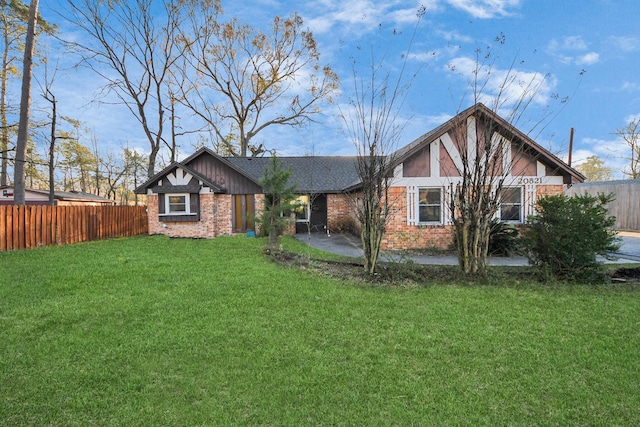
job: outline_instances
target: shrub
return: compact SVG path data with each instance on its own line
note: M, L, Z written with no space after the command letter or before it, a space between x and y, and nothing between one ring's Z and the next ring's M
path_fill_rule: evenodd
M547 276L551 275L561 280L591 283L602 282L606 279L601 263L597 262L597 255L608 257L608 253L617 251L620 246L619 239L611 228L615 222L615 217L609 216L605 205L613 200L613 195L600 194L596 196L585 194L572 197L563 195L545 196L538 200L538 215L530 216L524 231L523 247L530 263L538 268L540 272Z
M489 254L499 256L512 256L518 251L518 231L514 225L502 222L497 218L494 218L491 222L490 226L489 245Z
M294 200L296 199L295 190L295 186L289 183L291 171L284 168L280 160L273 154L271 161L264 171L264 175L260 183L263 187L265 193L264 206L261 214L256 220L261 236L267 236L269 247L275 248L278 242L278 238L286 228L291 214L295 205Z

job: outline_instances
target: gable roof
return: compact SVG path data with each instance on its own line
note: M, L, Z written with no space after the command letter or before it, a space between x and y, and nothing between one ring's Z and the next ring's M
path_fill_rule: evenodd
M353 156L306 156L302 157L278 157L285 169L291 169L291 180L296 186L296 191L300 193L334 193L341 192L359 182L356 165L357 157ZM203 156L211 156L213 160L222 163L259 186L264 174L264 170L271 161L271 157L221 157L209 148L203 147L180 162L175 162L156 174L137 188L135 192L139 194L145 193L148 188L154 188L161 179L178 167L182 168L217 192L228 192L226 188L188 166Z
M148 188L156 186L159 180L160 180L173 171L178 168L180 168L187 172L206 185L216 191L221 192L225 189L203 175L185 165L181 162L174 162L169 165L142 184L133 191L137 194L144 194Z
M486 118L494 122L501 134L515 142L520 143L539 160L557 168L569 183L584 181L585 177L556 156L547 150L481 103L468 108L390 155L393 165L399 165L419 151L453 129L456 124L473 116ZM357 170L357 156L305 156L303 157L278 157L284 167L291 170L291 181L296 184L298 193L335 193L354 190L358 188L361 182ZM200 160L202 156L211 156L213 160L221 163L259 186L264 174L265 167L271 162L271 157L222 157L204 146L180 162L173 163L140 186L135 191L140 194L152 187L163 177L179 166L218 193L229 191L224 185L216 182L214 177L208 177L203 173L199 173L188 166Z
M408 145L398 150L392 154L394 165L398 165L406 160L418 151L435 141L445 133L452 130L456 124L467 119L471 116L487 118L495 122L501 134L506 137L523 144L526 149L534 153L536 158L541 161L555 166L566 176L570 178L571 182L584 182L585 176L567 164L562 160L536 142L482 103L477 103L456 115L441 125L419 137Z

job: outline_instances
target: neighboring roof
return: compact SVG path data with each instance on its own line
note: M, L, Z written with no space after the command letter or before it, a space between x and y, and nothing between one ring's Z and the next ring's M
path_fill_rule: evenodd
M57 189L54 193L54 198L58 200L69 200L80 201L108 203L116 203L115 201L104 197L89 193L80 192L74 191L66 192L68 191L57 191ZM49 194L49 190L33 189L27 188L24 192L30 192L46 196L50 195ZM0 186L0 191L4 189L14 189L14 186Z
M353 156L348 157L332 156L308 156L304 157L278 157L284 168L291 170L291 181L296 184L296 191L303 193L324 193L341 192L359 180L356 165L357 157ZM260 181L264 175L264 170L271 161L271 157L230 157L224 159L256 181Z

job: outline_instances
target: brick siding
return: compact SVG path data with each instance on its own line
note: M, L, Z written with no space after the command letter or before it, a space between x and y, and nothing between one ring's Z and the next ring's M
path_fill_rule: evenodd
M406 187L392 187L389 189L390 211L387 220L386 232L382 240L382 248L386 250L397 250L434 248L439 249L449 249L453 244L453 226L449 225L407 225Z
M223 235L232 235L233 207L233 196L228 194L200 194L200 222L159 222L157 194L148 195L149 234L163 234L175 237L202 238L212 238ZM406 187L391 187L389 195L391 208L387 221L387 231L382 240L382 248L386 250L428 249L450 249L453 244L453 225L407 225ZM329 230L333 233L342 232L358 232L359 225L355 215L354 203L358 196L340 194L327 194L327 214ZM536 187L536 196L561 194L564 190L562 185ZM255 216L259 217L264 205L264 194L255 194ZM292 220L285 234L295 234L295 221Z
M231 195L223 194L212 194L200 194L200 220L195 222L160 222L158 212L158 194L152 194L148 196L148 204L149 234L162 234L174 237L197 238L213 238L222 235L232 235L232 199Z
M358 226L358 222L355 215L355 207L354 205L357 195L336 194L327 194L327 225L330 232L352 232L357 231Z
M407 225L407 218L406 193L406 187L391 187L389 195L391 206L391 211L387 221L387 226L385 235L382 240L382 248L388 250L436 248L434 249L447 249L452 248L454 241L454 230L452 225ZM539 198L545 195L553 195L562 194L564 186L560 185L550 185L546 186L538 186L536 190L536 197Z

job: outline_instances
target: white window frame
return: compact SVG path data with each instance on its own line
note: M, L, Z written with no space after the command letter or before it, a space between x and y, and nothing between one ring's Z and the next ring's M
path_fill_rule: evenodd
M429 186L431 187L418 187L416 197L416 221L418 225L438 225L443 224L444 205L444 201L443 197L444 193L442 187ZM420 214L420 209L421 205L420 200L420 192L423 190L438 190L440 195L440 201L438 205L440 209L440 213L438 221L421 221ZM437 206L434 204L425 204L424 206Z
M297 213L298 212L294 213L296 220L296 222L302 223L306 223L310 222L310 211L311 213L310 199L309 195L299 195L296 199L297 206L303 206L305 214L305 218L299 218L297 217ZM306 201L306 205L305 207L305 203Z
M195 215L196 213L190 212L191 203L190 200L190 193L165 193L165 212L163 215L167 216L188 215ZM185 201L185 211L171 211L171 207L170 200L171 197L184 197Z
M505 187L502 192L501 197L500 204L498 210L498 215L501 222L516 224L520 224L524 223L524 202L523 198L525 192L523 187ZM514 220L502 219L502 206L519 206L519 220ZM520 194L520 201L517 203L504 203L502 198L507 190L519 190Z

